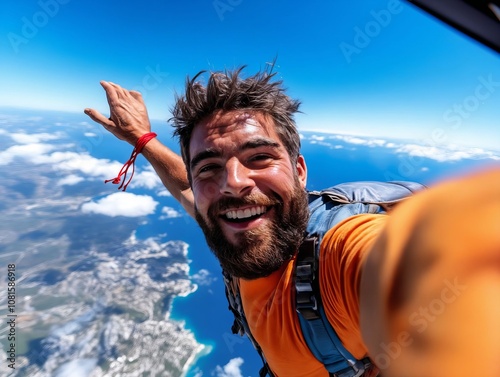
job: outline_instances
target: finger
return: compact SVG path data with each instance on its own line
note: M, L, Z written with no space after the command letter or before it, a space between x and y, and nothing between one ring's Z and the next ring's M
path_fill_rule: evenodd
M143 95L139 92L134 90L130 90L129 92L132 97L137 100L142 102L143 101L142 96Z
M87 108L85 110L84 108L84 113L89 116L92 120L100 124L105 127L113 127L115 123L108 118L107 118L98 111L93 109Z
M109 86L113 88L118 98L128 97L129 95L129 91L119 85L112 82L108 82Z
M124 100L130 103L129 98L131 97L135 100L141 102L139 103L143 103L143 100L142 95L139 91L133 90L128 90L115 83L111 82L104 82L107 87L113 100L115 99L115 94L117 100Z
M116 89L116 85L112 83L104 81L99 82L105 91L108 103L111 106L112 103L116 103L118 101L118 97Z
M120 85L113 82L107 82L108 85L114 88L115 88L115 90L119 91L124 89L124 88L120 86Z

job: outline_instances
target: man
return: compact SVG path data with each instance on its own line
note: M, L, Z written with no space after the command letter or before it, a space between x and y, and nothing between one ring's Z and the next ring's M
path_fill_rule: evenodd
M461 180L444 183L403 203L389 215L364 214L350 217L326 233L321 244L320 287L327 317L347 350L358 359L369 356L385 376L499 376L500 326L500 169L493 169ZM237 279L246 316L253 335L261 347L275 376L329 376L323 366L310 352L301 333L292 296L295 256L308 220L306 186L307 170L304 158L299 152L300 140L293 117L300 104L287 96L280 82L273 82L273 75L266 71L244 79L238 71L211 74L206 87L197 82L198 76L187 82L185 95L177 98L172 120L181 143L182 159L154 138L144 145L142 151L172 194L197 221L203 230L208 244L225 270ZM109 119L91 108L84 112L119 138L135 146L140 138L151 131L146 109L139 93L126 90L115 84L102 82L110 107Z

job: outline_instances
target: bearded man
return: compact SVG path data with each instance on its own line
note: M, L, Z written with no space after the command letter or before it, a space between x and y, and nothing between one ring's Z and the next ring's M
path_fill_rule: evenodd
M273 374L277 376L329 376L328 370L313 355L304 340L295 309L293 277L295 258L309 218L306 188L307 170L294 117L301 103L288 97L280 81L273 81L274 75L267 70L244 79L240 70L210 73L207 85L198 83L199 75L187 80L185 95L176 98L172 121L180 141L182 158L151 136L151 127L141 94L108 82L102 82L110 107L109 119L91 108L84 112L116 136L136 147L150 162L166 187L203 229L208 245L238 287L250 331L260 346ZM498 351L500 347L500 259L500 170L493 170L439 185L406 201L389 215L367 214L351 216L326 232L321 243L319 284L326 315L345 348L358 360L369 357L387 376L499 376ZM426 315L438 299L449 305L438 315Z

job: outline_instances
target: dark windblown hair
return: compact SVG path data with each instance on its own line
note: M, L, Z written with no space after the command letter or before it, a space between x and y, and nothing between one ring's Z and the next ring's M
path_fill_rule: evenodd
M175 128L174 135L179 137L182 156L190 178L189 165L189 146L192 132L195 126L205 118L217 111L245 110L261 112L270 116L274 120L275 128L294 165L300 152L300 139L294 119L294 114L299 111L300 101L292 99L285 93L286 89L282 86L282 81L271 81L277 72L272 72L273 64L267 68L250 77L244 79L240 76L242 71L246 67L241 67L232 71L218 72L211 72L206 87L196 80L206 71L201 71L191 79L187 78L186 83L185 96L175 96L176 103L172 111L173 116L170 120Z

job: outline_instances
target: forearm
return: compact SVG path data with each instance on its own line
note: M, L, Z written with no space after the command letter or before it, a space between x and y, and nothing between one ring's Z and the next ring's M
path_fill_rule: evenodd
M142 152L144 156L150 163L160 178L162 182L175 199L179 201L187 212L194 218L194 198L188 181L187 174L184 163L180 155L175 153L156 139L153 139L147 143Z
M500 345L500 262L500 166L496 169L445 182L420 193L403 203L390 215L384 231L375 243L364 265L360 288L361 324L362 332L372 358L382 370L384 376L438 377L479 375L485 377L499 377L498 352Z

